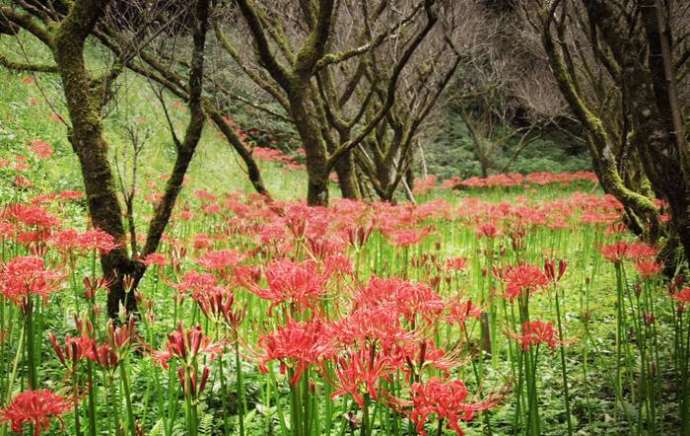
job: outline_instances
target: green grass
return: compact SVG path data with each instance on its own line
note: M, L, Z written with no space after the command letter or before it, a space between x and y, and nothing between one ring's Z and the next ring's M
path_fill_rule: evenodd
M40 139L52 144L57 158L44 167L45 178L40 182L55 189L80 189L81 183L77 160L67 139L67 127L55 118L53 109L64 118L68 119L58 75L19 73L0 69L0 158L12 158L15 152L24 153L25 146L33 140ZM133 127L140 136L149 138L140 157L140 183L156 180L169 173L174 159L174 146L162 107L148 81L130 72L125 72L117 83L117 96L108 107L104 118L105 132L113 162L117 160L128 174L131 163L131 142L125 126ZM188 173L187 193L200 189L229 192L253 192L243 164L233 150L211 123L207 123L203 136ZM306 198L305 174L300 171L288 171L278 164L260 162L265 183L272 195L284 200ZM23 59L21 46L30 52L31 58L46 63L50 61L49 55L39 46L23 39L21 44L11 38L0 38L0 51L13 53L15 59ZM184 104L168 94L164 96L179 138L184 134L187 112ZM101 69L92 65L92 71L97 73ZM338 194L332 186L332 196Z

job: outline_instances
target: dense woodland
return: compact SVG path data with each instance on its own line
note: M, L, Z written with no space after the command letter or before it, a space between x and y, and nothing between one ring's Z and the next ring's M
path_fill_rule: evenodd
M690 3L673 0L0 0L0 434L191 434L371 435L432 434L690 434L690 289L686 283L690 245L690 143L686 125L690 108Z

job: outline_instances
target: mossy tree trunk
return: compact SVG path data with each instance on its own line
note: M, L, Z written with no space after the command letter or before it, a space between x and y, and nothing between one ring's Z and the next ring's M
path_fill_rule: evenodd
M127 299L124 284L124 277L133 272L133 264L129 258L126 247L126 236L122 219L122 209L116 193L114 177L108 158L108 145L103 136L101 112L107 85L109 78L94 79L86 68L84 54L85 43L108 4L109 0L84 0L75 2L54 35L54 56L62 81L63 89L71 123L69 139L80 163L91 221L94 226L108 233L115 239L118 247L108 253L100 255L104 277L109 281L108 312L111 316L117 314L120 304L124 302L129 310L134 310L136 305L134 297Z
M128 253L122 207L118 199L113 172L108 157L108 144L103 135L102 113L105 106L112 98L111 86L123 70L124 64L120 58L105 74L97 77L86 67L84 44L108 9L109 0L75 0L62 20L57 23L40 21L40 17L30 15L14 7L0 6L0 13L12 23L30 33L52 50L55 64L47 68L60 74L70 123L68 138L79 160L87 201L90 220L93 226L111 235L118 245L113 251L101 254L100 259L104 277L108 280L108 292L107 312L111 318L116 318L122 305L129 312L136 311L136 299L133 293L146 268L140 259L156 251L169 221L185 175L201 136L205 118L201 97L202 88L204 47L208 24L209 0L197 0L193 50L188 87L190 91L190 118L183 141L174 140L178 154L161 201L157 206L150 222L145 246L141 253ZM27 64L24 69L34 71L46 71L46 69ZM125 283L133 283L132 289L125 289Z

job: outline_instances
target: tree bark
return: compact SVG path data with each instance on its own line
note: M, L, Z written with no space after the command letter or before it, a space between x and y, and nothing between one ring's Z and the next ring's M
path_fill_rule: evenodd
M69 13L55 33L54 44L54 55L60 74L72 126L69 135L69 139L79 159L85 188L89 212L93 226L107 232L119 246L108 253L101 255L101 264L104 276L108 280L109 286L107 309L112 318L117 315L120 304L124 303L128 310L136 310L136 301L133 297L127 299L124 284L124 276L132 272L133 266L126 251L125 240L126 236L122 219L122 210L116 193L113 173L108 160L108 145L103 137L101 115L102 91L98 88L103 85L92 79L85 66L84 53L85 41L108 4L108 0L87 0L74 3Z

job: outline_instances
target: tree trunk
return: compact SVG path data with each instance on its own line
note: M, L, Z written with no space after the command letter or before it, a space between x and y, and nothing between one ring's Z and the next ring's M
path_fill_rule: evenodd
M206 110L211 119L226 139L233 147L245 164L247 169L248 177L256 192L270 198L270 194L264 183L260 170L254 158L247 148L241 143L241 139L237 136L231 127L226 123L224 118L221 113L211 108L210 105L206 105Z
M306 89L298 83L294 83L289 96L290 106L290 113L302 141L306 156L306 163L308 178L307 202L309 206L327 206L329 199L328 183L329 179L328 162L328 153L315 117L310 114L306 106L305 95Z
M342 198L351 199L356 199L360 198L359 188L355 177L353 157L351 151L348 151L335 163L335 170L338 177L338 182L341 192Z
M104 276L109 282L109 289L107 309L110 316L115 317L122 302L130 310L136 309L136 301L133 297L127 299L123 281L125 276L132 272L132 264L126 251L124 226L122 219L122 210L114 186L114 179L107 155L108 146L102 135L101 104L104 90L101 83L92 79L86 68L84 58L84 43L107 5L108 1L87 0L76 3L55 34L54 57L59 69L72 125L69 138L75 152L79 158L87 199L89 211L93 226L110 234L118 244L118 248L100 256Z

